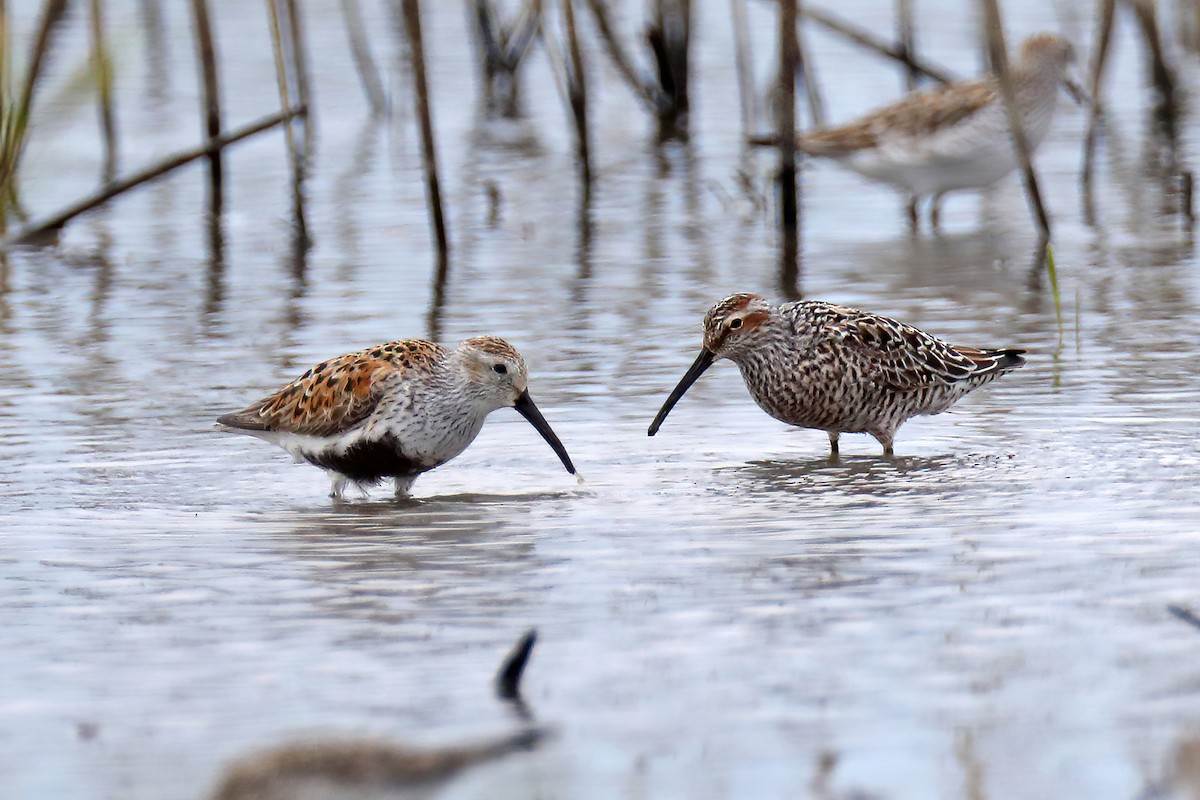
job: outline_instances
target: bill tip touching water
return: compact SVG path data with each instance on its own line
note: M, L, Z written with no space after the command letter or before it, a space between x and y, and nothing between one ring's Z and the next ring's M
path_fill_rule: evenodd
M1023 350L982 348L948 344L914 327L888 317L820 301L803 301L774 306L755 293L736 293L714 304L705 315L701 352L663 404L647 431L654 437L670 412L690 387L714 362L724 358L736 363L755 402L771 416L793 426L827 431L832 454L838 453L840 433L868 433L880 442L886 455L892 454L895 431L911 416L939 414L974 389L1026 364Z
M339 499L350 482L364 487L390 477L398 497L407 497L416 477L460 455L477 436L487 415L500 408L511 407L521 414L551 447L569 473L577 474L570 456L530 396L526 364L518 351L502 338L484 336L468 339L453 349L420 339L394 341L323 361L281 389L245 409L218 417L218 425L274 443L299 460L325 469L331 477L331 495Z

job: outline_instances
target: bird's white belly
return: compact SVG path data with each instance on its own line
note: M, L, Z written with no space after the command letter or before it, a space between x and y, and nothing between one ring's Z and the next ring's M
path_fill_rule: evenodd
M842 163L864 176L895 186L917 196L958 189L979 188L990 185L1017 169L1017 162L1008 135L962 141L967 137L957 136L952 132L938 134L928 140L905 139L886 142L879 146L850 155Z
M1006 117L1001 106L993 105L963 123L919 137L885 136L877 146L852 153L840 159L842 164L864 176L896 187L914 195L925 195L953 190L979 188L989 186L1017 169L1018 164ZM1026 116L1027 132L1032 149L1036 149L1048 131L1053 111L1052 107Z

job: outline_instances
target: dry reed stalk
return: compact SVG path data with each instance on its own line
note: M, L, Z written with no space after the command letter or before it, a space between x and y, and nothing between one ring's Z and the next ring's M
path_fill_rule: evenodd
M689 88L689 70L691 30L691 0L655 0L655 15L645 35L657 70L657 80L641 75L614 33L604 0L587 0L599 34L611 59L626 82L659 123L659 140L686 136L687 113L690 107Z
M897 48L907 59L905 75L905 88L910 92L916 90L920 73L916 70L911 62L915 55L915 30L914 26L912 0L897 0Z
M1194 173L1190 170L1183 170L1180 174L1180 209L1190 229L1195 224L1194 198Z
M618 71L630 88L651 110L655 110L659 102L657 90L650 81L639 74L633 63L613 31L604 0L586 0L596 23L598 33L609 55Z
M575 129L578 149L579 120L573 105L576 98L572 95L576 92L573 83L575 79L567 62L568 55L564 56L557 38L551 31L542 30L542 42L555 79L555 86L566 109L570 111ZM494 209L499 193L497 188L492 204ZM568 0L562 0L562 6L564 10ZM489 225L492 224L492 218L489 214ZM586 103L583 110L586 112ZM565 9L563 13L565 19ZM586 125L586 116L584 121Z
M799 56L799 45L797 37L797 13L799 0L779 0L779 24L778 35L779 61L777 95L775 99L776 121L776 141L779 153L778 187L782 244L780 256L780 290L789 298L799 296L799 245L796 155L795 94L795 79Z
M490 108L494 103L495 84L497 76L504 68L503 63L502 32L496 18L495 10L489 0L475 0L473 18L477 44L481 54L480 62L483 68L485 100Z
M296 50L295 42L290 41L292 34L299 29L290 24L284 27L280 11L287 12L286 0L266 0L271 24L271 34L281 108L285 112L293 108L308 109L304 103L293 100L293 91L300 91L296 84L300 83L294 63L290 64L287 55L290 51L294 57ZM293 121L300 114L289 114L284 124L285 138L291 169L291 186L297 241L308 243L307 229L304 208L303 185L305 173L304 157L297 145Z
M825 104L819 83L816 77L815 64L809 57L809 50L806 44L802 28L797 27L797 49L798 67L804 82L805 96L809 107L811 123L815 127L823 127L825 123Z
M750 48L749 36L745 5L745 0L730 0L735 44L735 67L739 90L742 127L744 137L750 137L758 124L759 107L753 72L753 58Z
M220 87L217 71L215 46L207 0L192 0L191 5L202 84L202 98L204 103L206 134L210 143L221 135ZM223 175L221 152L219 148L215 148L208 155L210 167L210 195L215 208L220 209L222 193Z
M590 150L587 107L587 80L577 33L577 29L572 0L562 0L562 4L567 37L569 61L565 71L568 97L575 125L579 161L585 202L590 199L591 189L591 177Z
M868 31L847 21L841 19L823 10L805 6L800 10L803 17L858 44L883 56L900 62L916 73L940 83L947 83L955 79L953 73L916 57L913 53L905 51L902 45L894 45L880 39Z
M353 59L371 111L372 116L381 116L386 110L387 102L379 72L370 51L369 41L362 18L358 0L340 0Z
M686 136L687 116L690 108L689 71L691 28L691 0L655 0L655 17L646 33L646 40L653 54L658 74L656 113L659 124L659 139L665 139Z
M54 29L63 16L67 5L66 0L47 0L43 7L23 84L14 103L9 86L5 90L5 102L0 108L0 233L6 229L9 212L20 212L16 178L27 137L29 118L34 96L47 54ZM3 11L5 63L4 83L11 80L10 34L6 7Z
M113 108L113 82L112 63L105 32L103 6L103 0L90 0L90 31L92 67L97 79L99 114L104 146L103 178L107 182L112 180L117 168L117 152L116 129Z
M211 325L213 315L219 313L225 297L225 287L224 282L226 262L225 256L226 242L223 226L223 215L211 212L206 218L206 228L208 253L205 298L203 307L205 325Z
M1088 126L1084 142L1084 155L1081 179L1085 208L1085 219L1090 223L1094 218L1094 211L1092 201L1092 182L1095 151L1099 124L1103 111L1101 96L1102 81L1110 47L1115 16L1116 0L1102 0L1097 30L1097 42L1093 50L1093 54L1090 87L1091 101Z
M0 234L7 233L9 207L17 204L15 183L10 172L19 141L15 138L18 131L14 118L13 83L11 36L6 0L0 0ZM3 261L3 289L7 289L8 263L6 255Z
M295 74L296 105L308 109L312 108L311 79L300 11L295 0L284 0L289 28L288 42L290 46ZM305 154L311 156L312 146L312 130L307 113L295 118L303 125L305 137Z
M304 112L304 108L296 108L271 115L263 119L221 135L203 145L181 152L124 179L116 181L42 221L31 225L21 232L3 242L6 247L15 244L31 243L59 230L70 220L95 208L136 187L158 178L173 170L208 155L213 148L223 149L237 142L281 124Z
M0 0L0 99L6 108L11 98L12 61L11 50L11 33L9 24L6 0Z
M62 19L67 7L67 0L46 0L31 54L25 82L23 86L18 107L18 117L22 122L27 121L38 80L49 48L51 36L56 25Z
M275 63L278 93L280 97L281 109L285 110L292 107L292 98L291 79L283 41L283 30L280 18L278 0L266 0L270 22L273 53ZM292 124L285 124L285 135L289 157L294 163L298 163L297 151Z
M491 0L475 0L475 23L476 41L481 52L480 62L484 73L485 102L489 113L515 119L520 116L518 71L525 56L536 39L542 23L542 0L527 0L517 19L510 24L501 24Z
M292 63L295 68L295 80L296 98L295 107L308 109L312 108L312 83L308 71L308 53L304 39L304 26L300 21L300 8L296 6L295 0L283 0L288 13L288 40L292 46ZM297 119L307 120L307 111ZM305 137L307 140L307 121L305 127Z
M435 144L428 91L420 16L419 0L402 0L405 25L408 35L411 66L413 72L418 116L421 136L423 169L425 174L428 200L436 247L438 268L435 284L444 288L448 262L449 248L440 189Z
M1015 92L1009 71L1005 39L997 0L982 0L986 29L986 45L992 67L1000 87L1018 159L1021 165L1028 200L1034 213L1041 237L1048 243L1051 238L1051 223L1043 202L1036 172L1032 162L1031 151L1021 115L1016 103Z
M1167 61L1158 27L1155 0L1130 0L1135 14L1146 41L1150 56L1153 82L1159 96L1157 115L1165 130L1169 133L1173 143L1178 115L1176 80Z

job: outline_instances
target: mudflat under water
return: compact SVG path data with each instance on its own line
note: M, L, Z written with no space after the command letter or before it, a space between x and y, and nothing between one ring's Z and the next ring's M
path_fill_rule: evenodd
M1154 170L1139 44L1121 26L1109 89L1114 112L1099 162L1096 225L1083 224L1077 178L1085 111L1067 102L1038 158L1056 226L1062 324L1045 278L1030 280L1033 230L1016 177L985 194L950 198L941 236L908 237L900 197L829 165L805 165L803 293L896 316L958 343L1028 348L1029 366L962 401L952 413L907 424L889 461L869 437L844 436L841 462L829 463L824 433L786 429L753 406L733 366L719 364L694 387L653 440L644 428L696 353L703 310L730 291L757 290L778 297L768 157L741 152L728 5L697 3L695 114L691 142L654 146L652 126L588 36L596 109L596 182L590 208L580 209L568 123L541 49L527 66L524 125L488 123L477 108L466 10L461 3L425 3L432 86L454 256L438 308L408 83L384 9L364 8L395 109L388 119L370 120L354 75L337 2L304 3L315 78L315 147L305 209L314 247L295 249L287 164L278 132L227 154L228 201L218 221L207 219L203 164L179 172L70 225L58 247L9 254L0 299L0 794L7 798L202 798L230 758L302 733L350 732L434 745L511 729L518 719L491 696L490 675L509 644L530 625L542 634L525 682L531 712L559 733L541 749L478 768L443 787L441 798L793 798L810 796L823 759L838 758L826 785L887 798L1132 798L1165 775L1176 748L1200 726L1200 633L1167 614L1168 604L1199 605L1200 265ZM432 335L451 343L482 332L510 337L531 364L531 390L586 479L578 485L515 412L498 411L463 457L416 482L417 504L394 505L386 493L333 505L323 474L254 439L216 434L211 423L329 356L392 338ZM186 7L142 3L111 2L124 169L199 140L201 126ZM51 92L35 117L22 198L37 217L94 186L101 161L91 106ZM213 3L230 125L277 107L266 19L258 4ZM807 36L834 121L899 95L895 69L815 31ZM958 3L919 2L921 50L965 75L976 71L975 18ZM1063 31L1087 51L1091 4L1006 3L1012 40L1040 28ZM52 78L63 83L87 50L82 12L65 26ZM750 5L761 81L770 76L771 6ZM892 3L856 0L840 9L887 33ZM633 42L641 10L620 14L622 36ZM1191 118L1183 123L1183 153L1195 144Z

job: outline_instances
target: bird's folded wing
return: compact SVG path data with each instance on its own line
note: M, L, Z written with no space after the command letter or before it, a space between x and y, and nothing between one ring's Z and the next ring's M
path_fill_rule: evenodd
M952 83L930 90L913 94L845 125L811 131L799 138L798 145L801 150L811 155L834 157L877 146L886 138L920 137L951 127L979 111L996 97L995 88L990 80L978 80Z
M864 371L878 383L897 391L912 391L926 386L951 384L966 378L978 370L977 362L953 347L911 326L877 315L865 313L841 319L834 328L848 352L861 360Z
M274 394L243 410L219 418L218 423L245 430L271 431L316 436L330 436L349 430L369 417L377 406L385 388L411 371L431 366L440 355L441 348L433 343L417 340L404 340L330 359L315 366Z

